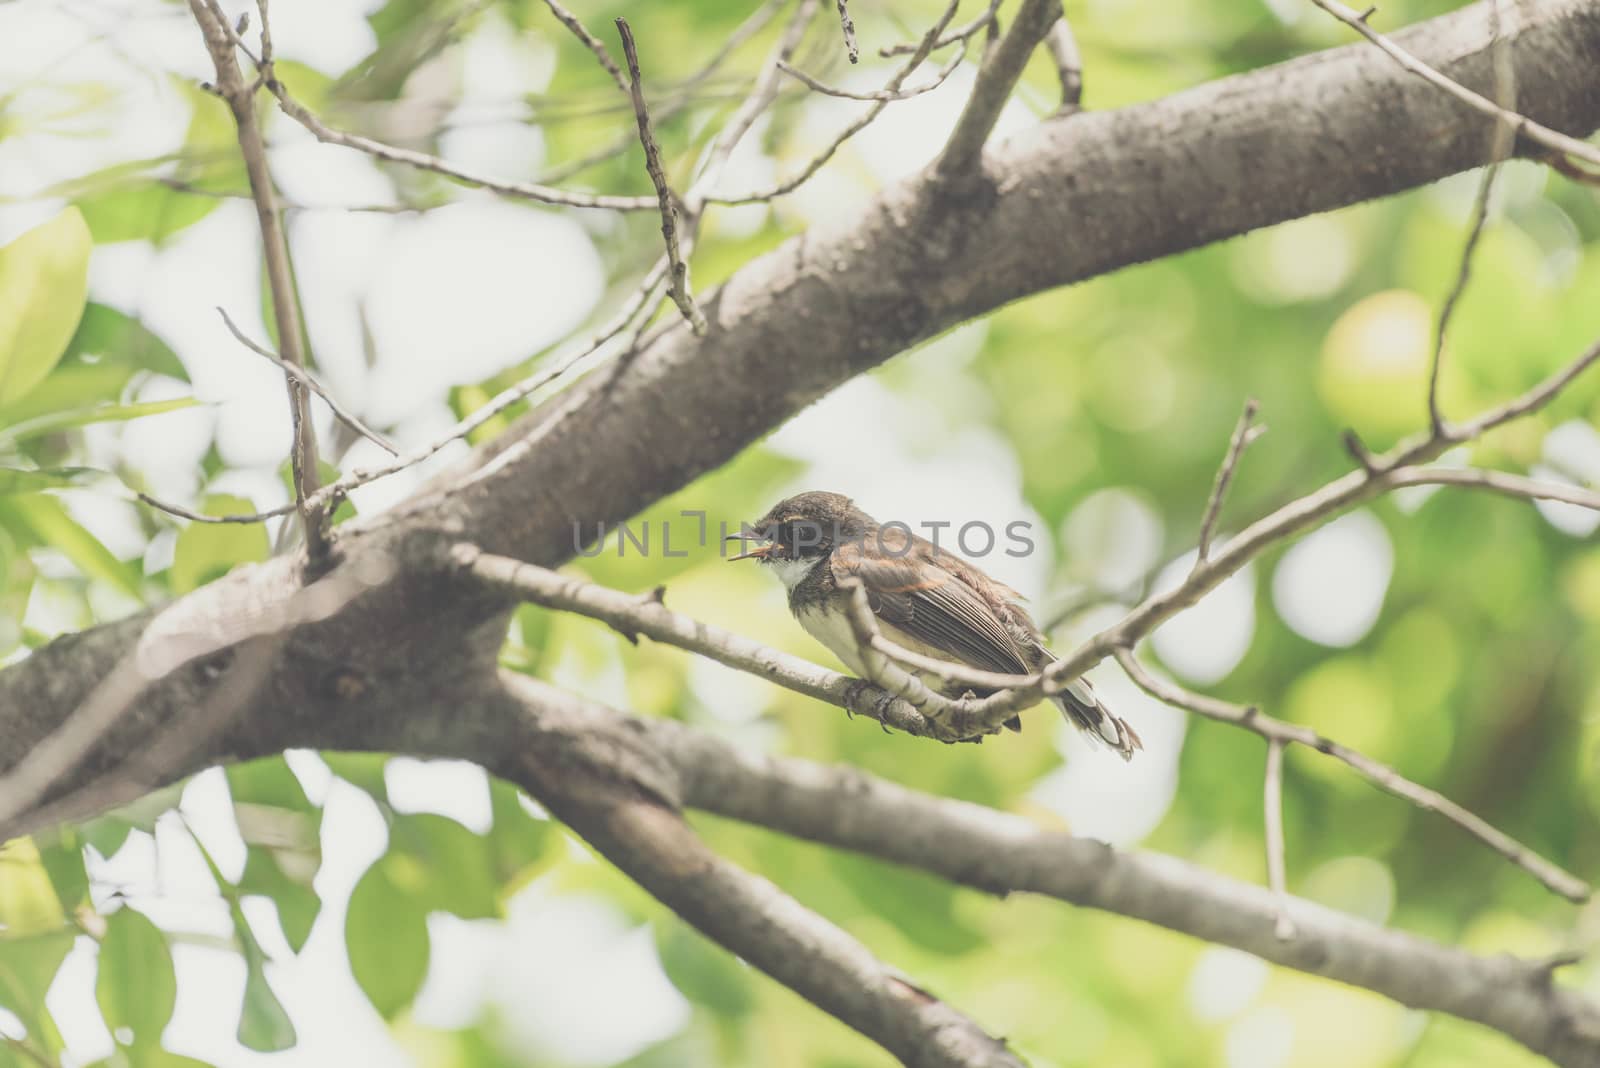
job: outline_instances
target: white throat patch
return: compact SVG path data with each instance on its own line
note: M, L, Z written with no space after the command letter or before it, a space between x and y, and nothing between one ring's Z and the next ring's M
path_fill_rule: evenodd
M810 572L818 564L826 560L826 557L807 559L786 559L773 557L766 563L783 583L786 589L792 591Z

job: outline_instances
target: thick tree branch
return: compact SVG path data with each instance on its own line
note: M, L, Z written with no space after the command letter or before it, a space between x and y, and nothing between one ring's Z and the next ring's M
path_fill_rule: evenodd
M880 962L849 934L798 903L773 884L738 867L713 852L685 822L675 803L678 776L659 752L599 723L581 709L562 708L551 699L558 694L531 680L508 675L505 685L523 703L522 730L506 739L506 750L519 755L501 759L494 769L517 782L619 868L702 933L889 1050L908 1066L935 1068L1023 1068L1008 1048L947 1005Z
M616 753L623 743L595 743L594 738L625 738L633 750L652 753L651 774L670 783L684 805L940 875L955 882L994 893L1029 892L1133 918L1254 954L1276 964L1368 989L1415 1008L1448 1013L1501 1031L1561 1065L1588 1068L1600 1062L1600 1006L1576 993L1553 986L1541 963L1469 954L1420 937L1382 928L1300 899L1287 899L1293 930L1279 937L1279 898L1269 890L1225 878L1169 856L1116 850L1098 841L1041 829L1024 819L965 802L921 794L850 768L750 753L675 722L627 717L539 684L519 679L511 685L529 723L540 724L539 747L553 749L550 731L570 731L594 753Z

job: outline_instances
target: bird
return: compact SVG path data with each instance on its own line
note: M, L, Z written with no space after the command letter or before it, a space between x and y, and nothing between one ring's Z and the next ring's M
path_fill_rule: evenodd
M891 642L926 657L994 673L1019 675L1036 673L1056 660L1016 591L994 579L967 560L911 532L904 523L880 524L842 493L809 490L781 500L762 517L726 539L756 544L729 560L755 559L775 573L787 589L790 609L799 625L859 675L867 675L847 606L857 582L863 588L880 633ZM1127 761L1144 745L1132 726L1105 707L1086 680L1079 678L1051 697L1068 721ZM902 665L938 693L957 698L975 690L912 665ZM1018 719L1005 725L1020 730Z

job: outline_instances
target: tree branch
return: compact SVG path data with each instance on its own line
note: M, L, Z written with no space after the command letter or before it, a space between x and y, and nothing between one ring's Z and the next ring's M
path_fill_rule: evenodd
M1505 108L1430 65L1391 38L1375 30L1363 15L1337 0L1312 0L1316 5L1356 31L1394 60L1401 68L1449 94L1475 110L1514 130L1516 134L1549 150L1576 157L1592 165L1600 165L1600 148L1540 124L1532 119Z
M1032 54L1050 30L1062 17L1061 0L1023 0L1021 7L1007 32L979 70L973 89L955 127L933 169L936 178L947 181L970 173L978 166L985 144Z
M1120 647L1114 652L1119 664L1138 687L1167 704L1257 733L1273 744L1297 743L1343 762L1374 785L1421 808L1438 813L1535 878L1553 892L1577 904L1587 901L1594 891L1587 883L1537 854L1475 814L1433 790L1408 780L1390 767L1304 727L1266 716L1253 706L1241 706L1188 691L1160 677L1143 665L1129 648Z
M569 731L594 753L612 753L621 743L594 743L594 739L622 738L670 764L670 771L651 765L655 774L669 778L684 805L921 870L991 893L1029 892L1141 920L1256 955L1273 963L1370 990L1414 1008L1443 1012L1499 1030L1560 1065L1590 1068L1600 1059L1600 1008L1589 998L1550 984L1543 963L1473 955L1411 934L1388 930L1300 899L1288 899L1294 930L1286 939L1277 935L1278 897L1268 890L1222 877L1172 857L1117 850L1094 840L1042 830L1025 819L962 801L927 796L853 769L742 751L712 736L671 721L634 719L526 679L511 684L525 714L546 730L517 749L526 753L549 745L549 731Z
M912 734L949 742L972 739L966 727L983 707L983 701L946 699L934 693L890 659L900 657L924 670L938 672L940 666L882 639L858 595L852 620L872 686L667 609L659 596L636 596L506 558L484 553L475 546L458 544L449 549L449 563L489 589L510 593L535 604L600 620L633 642L641 635L689 651ZM1258 710L1191 693L1161 678L1139 663L1130 648L1118 646L1112 653L1135 684L1166 704L1252 731L1278 747L1294 742L1341 761L1376 786L1427 811L1435 811L1569 901L1584 902L1592 892L1587 883L1540 856L1473 813L1435 791L1411 781L1384 764L1307 728L1262 715ZM1015 685L1013 677L945 668L950 679L981 687Z
M669 269L668 292L681 313L696 334L703 334L707 327L706 321L690 290L688 267L678 241L676 199L668 183L658 146L652 132L647 105L642 88L642 76L634 38L626 19L618 17L615 21L622 43L629 76L629 90L648 173L656 190L661 218L661 228Z
M216 0L189 0L190 9L201 29L218 77L216 89L233 114L240 149L257 212L266 274L283 361L299 370L307 365L300 311L289 262L288 248L255 109L256 84L245 82L234 55L234 34ZM296 499L305 530L309 558L313 571L324 567L328 553L328 524L331 510L311 500L320 485L317 445L309 405L309 392L293 372L286 375L293 436L290 458ZM271 32L263 25L263 63L270 63Z
M1246 401L1232 436L1225 458L1219 467L1201 524L1197 546L1196 566L1203 564L1208 559L1211 542L1220 511L1238 464L1246 448L1258 438L1265 428L1253 428L1252 424L1258 409L1258 404L1253 398Z
M521 676L504 677L523 735L508 747L519 755L500 760L496 770L519 784L621 870L703 934L890 1051L906 1065L930 1068L1023 1068L1003 1042L984 1033L973 1022L881 962L849 934L808 909L768 881L745 871L713 852L685 822L674 801L677 773L663 762L661 754L556 703L558 693Z

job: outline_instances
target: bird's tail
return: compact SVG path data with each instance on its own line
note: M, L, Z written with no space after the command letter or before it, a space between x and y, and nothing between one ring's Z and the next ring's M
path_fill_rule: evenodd
M1080 729L1094 742L1106 745L1127 761L1132 759L1134 752L1143 749L1142 740L1127 722L1114 714L1100 701L1087 681L1080 678L1072 682L1066 690L1052 698L1068 720Z

